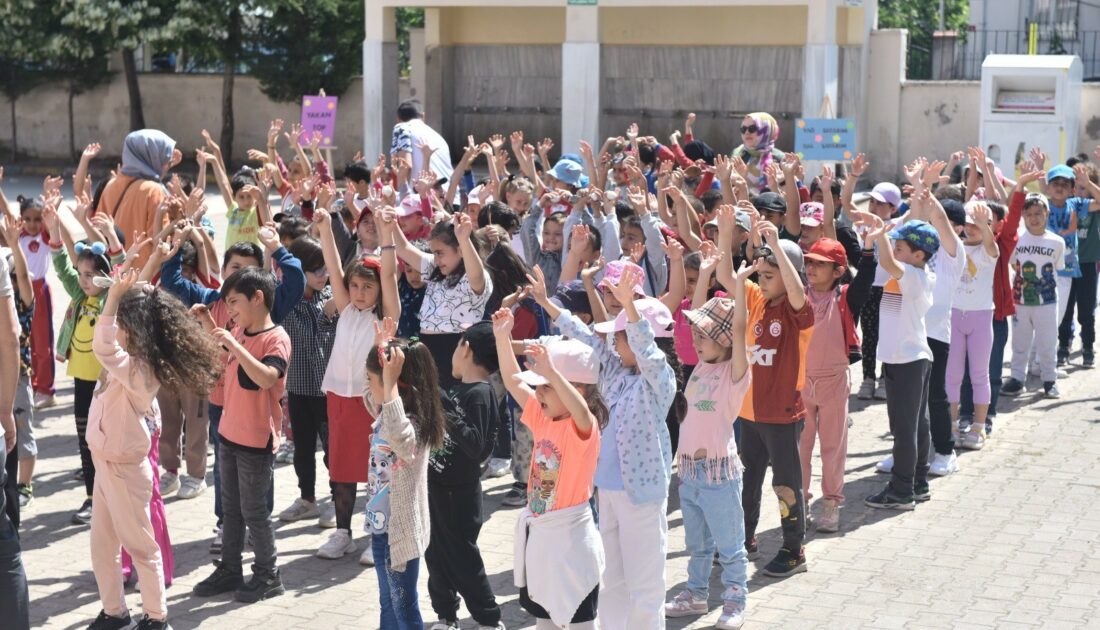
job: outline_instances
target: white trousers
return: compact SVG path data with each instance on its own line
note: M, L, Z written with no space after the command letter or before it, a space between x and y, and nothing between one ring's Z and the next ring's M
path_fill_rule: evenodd
M1040 306L1016 306L1016 314L1013 318L1011 376L1021 382L1025 381L1028 357L1033 349L1038 360L1042 382L1052 382L1056 380L1056 352L1058 340L1058 304L1049 304Z
M626 491L610 491L601 489L598 493L599 527L605 550L605 567L598 605L598 616L602 630L665 629L664 604L666 591L665 570L667 546L667 499L636 505L632 504Z
M1060 324L1064 317L1067 310L1073 277L1056 276L1057 292L1057 303L1058 309L1057 314L1056 327Z

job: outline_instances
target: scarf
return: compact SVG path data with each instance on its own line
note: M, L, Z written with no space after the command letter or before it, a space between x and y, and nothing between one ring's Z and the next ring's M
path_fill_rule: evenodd
M132 132L126 136L123 147L121 172L125 175L139 179L160 182L166 165L170 163L176 142L162 131L151 129L144 129Z
M773 158L774 146L779 134L778 124L774 117L765 112L755 112L747 115L758 128L758 144L754 147L747 147L742 144L734 151L734 155L742 157L748 166L749 184L755 186L760 191L765 190L767 185L766 170Z

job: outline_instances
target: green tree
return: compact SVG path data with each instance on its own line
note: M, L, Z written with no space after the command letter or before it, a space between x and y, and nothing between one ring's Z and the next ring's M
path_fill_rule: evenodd
M74 103L75 97L107 81L113 75L109 68L109 58L112 53L111 43L98 28L89 29L86 22L72 23L69 15L59 10L59 6L54 8L46 51L49 73L53 79L64 84L67 89L68 130L69 134L70 154L75 160L78 156L74 119Z
M7 0L0 4L0 40L3 44L0 48L0 90L9 101L11 130L11 161L17 159L19 149L16 104L18 99L49 78L44 70L46 42L48 38L48 12L43 12L36 4L35 0Z
M420 8L395 7L396 37L398 46L399 76L408 76L410 71L411 55L409 29L414 28L424 28L424 9Z
M878 11L878 28L904 28L908 30L909 36L907 56L907 77L911 79L929 79L932 75L932 51L933 33L940 28L939 2L932 0L880 0ZM969 0L944 0L944 29L957 31L961 37L965 36L968 19Z

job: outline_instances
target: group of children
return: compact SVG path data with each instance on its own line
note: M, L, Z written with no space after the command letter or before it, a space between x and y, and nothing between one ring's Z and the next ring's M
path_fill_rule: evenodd
M666 618L705 614L713 563L720 564L723 606L716 628L740 628L746 616L748 562L760 553L757 532L766 469L779 507L782 543L761 571L776 578L805 571L807 533L841 530L852 363L864 362L863 399L885 397L894 450L877 468L891 479L866 505L907 511L931 497L927 479L959 470L955 448L980 449L990 437L1000 395L1020 395L1028 373L1041 377L1044 396L1058 397L1058 371L1069 359L1076 305L1083 367L1092 367L1100 230L1097 171L1086 155L1044 171L1046 156L1035 150L1012 182L978 148L939 163L920 159L905 167L905 192L887 181L873 187L862 210L853 193L868 164L858 155L844 181L828 167L810 181L797 157L774 149L779 125L765 112L742 120L741 145L727 158L693 136L690 119L665 145L631 128L596 151L586 144L550 165L548 142L526 145L522 134L469 143L450 178L414 171L406 156L347 164L343 193L299 128L286 135L296 153L288 168L277 154L282 121L272 122L266 152L248 152L262 166L228 174L216 144L206 134L197 181L169 175L175 143L155 145L163 155L151 177L166 187L149 234L123 234L84 174L98 147L85 151L72 208L63 204L58 178L3 221L24 334L19 419L18 507L32 500L34 388L40 406L49 405L54 360L46 256L71 299L55 348L75 383L74 413L87 499L73 519L92 527L92 563L104 608L91 629L128 628L122 555L128 553L142 593L142 629L167 628L164 587L171 582L172 555L162 495L196 498L206 487L206 442L214 443L215 569L192 593L254 602L284 593L271 520L276 456L293 462L300 494L277 518L334 529L315 555L331 561L360 551L352 527L358 484L366 485L361 563L377 570L382 628L422 628L416 585L423 557L437 630L456 629L462 601L482 629L504 627L477 543L485 515L481 479L512 471L516 481L502 503L523 508L515 526L515 581L522 606L544 627L663 628ZM686 588L666 599L669 500L680 503L689 560ZM220 266L201 193L210 165L230 213ZM819 516L811 519L811 459L816 444L822 465ZM328 469L330 505L318 501L316 444ZM1013 321L1011 378L1001 377L1010 316ZM241 560L247 538L255 553L248 581ZM471 168L484 155L490 176L476 180Z

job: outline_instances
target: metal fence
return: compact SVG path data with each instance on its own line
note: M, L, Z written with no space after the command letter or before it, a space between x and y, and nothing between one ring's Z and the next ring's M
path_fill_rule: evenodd
M1028 54L1028 30L973 30L962 31L953 36L934 37L929 43L911 39L907 53L907 78L917 80L980 80L982 62L988 54ZM1100 80L1100 31L1078 31L1070 37L1048 36L1047 32L1040 36L1038 43L1038 54L1075 54L1082 60L1084 80Z

